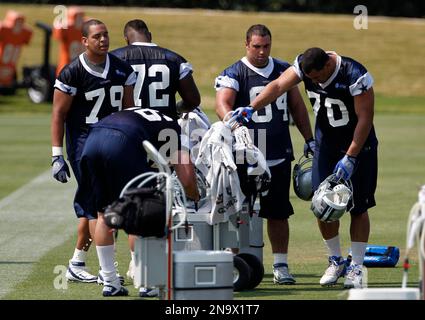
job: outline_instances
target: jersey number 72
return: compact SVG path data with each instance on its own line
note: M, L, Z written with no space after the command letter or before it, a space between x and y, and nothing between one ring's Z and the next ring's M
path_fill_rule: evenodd
M161 97L157 97L157 90L163 90L169 87L170 83L170 71L167 65L161 64L153 64L148 68L147 73L147 77L155 77L158 72L161 76L161 81L150 82L148 86L149 100L144 102L146 107L168 107L169 103L169 94L162 94ZM146 76L146 64L136 64L132 66L134 70L137 74L137 78L136 83L134 87L134 101L136 106L142 106L142 102L141 95L143 86Z

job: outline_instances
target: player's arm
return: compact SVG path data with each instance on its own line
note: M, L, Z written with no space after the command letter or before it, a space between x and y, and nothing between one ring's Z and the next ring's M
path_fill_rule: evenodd
M128 85L124 86L123 100L122 101L123 109L124 109L136 106L135 105L134 100L134 94L133 92L134 90L132 85Z
M307 109L300 93L298 86L296 86L289 90L288 94L288 107L295 123L298 129L306 141L311 140L313 137L311 126Z
M133 107L135 106L134 95L134 86L136 82L137 78L136 73L135 73L130 65L128 65L128 67L131 72L128 77L124 84L124 91L122 101L122 108L124 109L128 108Z
M374 95L373 86L371 88L359 95L354 96L354 104L355 110L358 120L354 133L352 142L346 154L350 156L356 157L361 150L368 136L373 125L374 109Z
M184 189L187 196L194 201L198 201L200 197L199 192L197 187L196 176L195 171L188 152L183 150L177 150L173 155L172 162L177 175Z
M293 67L290 67L283 72L277 79L269 83L261 92L251 103L250 106L256 111L262 108L276 100L280 96L301 82L301 80L296 73Z
M52 153L52 174L53 178L63 183L67 182L70 175L69 167L64 159L63 152L64 124L71 106L73 100L73 96L67 94L57 89L54 92L52 112L51 123L51 131Z
M178 92L182 99L182 100L178 102L177 109L178 113L190 112L201 104L201 99L199 91L195 82L193 78L192 74L189 74L183 78L179 80Z
M228 112L233 110L233 107L235 103L236 99L237 92L234 89L230 88L222 88L216 92L215 109L217 116L222 120Z
M52 112L51 123L51 137L52 147L62 147L63 145L64 129L64 125L66 118L71 106L73 100L73 96L67 94L57 89L54 91Z

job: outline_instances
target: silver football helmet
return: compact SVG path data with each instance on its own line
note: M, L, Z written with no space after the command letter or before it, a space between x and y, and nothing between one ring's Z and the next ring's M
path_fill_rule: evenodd
M311 205L311 209L316 217L320 220L326 222L338 221L347 210L347 205L351 198L353 190L352 185L350 180L337 179L334 173L325 179L314 193Z
M293 186L295 194L301 199L307 201L311 199L313 195L312 182L312 166L313 158L308 158L303 155L295 165L293 169Z

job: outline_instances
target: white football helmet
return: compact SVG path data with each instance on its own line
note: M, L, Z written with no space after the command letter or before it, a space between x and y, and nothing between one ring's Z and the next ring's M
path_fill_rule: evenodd
M322 221L327 222L331 222L339 220L343 214L347 211L347 206L352 194L352 185L350 180L337 179L335 174L332 174L325 179L314 193L312 200L311 209L316 217Z
M312 166L313 158L308 158L303 155L295 165L293 169L293 186L295 194L301 199L307 201L311 199L313 195L312 182Z
M205 178L201 171L195 168L196 179L198 190L200 197L198 202L198 206L201 207L207 202L209 201L208 187L208 183ZM173 189L174 201L173 203L175 207L181 207L186 206L182 200L182 190L178 182L178 178L176 172L173 172L172 176L174 180Z

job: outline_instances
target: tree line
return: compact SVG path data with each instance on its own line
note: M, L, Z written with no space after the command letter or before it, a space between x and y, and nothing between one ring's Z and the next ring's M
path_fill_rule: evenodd
M118 0L74 0L70 1L64 0L16 0L12 3L44 4L83 5L114 6L164 7L175 8L198 8L228 10L236 10L253 12L257 11L272 12L301 12L324 13L347 14L353 14L354 9L357 5L361 5L365 6L369 15L394 16L425 18L425 2L414 0L365 0L367 1L339 0Z

